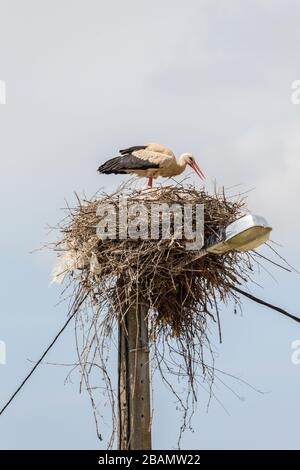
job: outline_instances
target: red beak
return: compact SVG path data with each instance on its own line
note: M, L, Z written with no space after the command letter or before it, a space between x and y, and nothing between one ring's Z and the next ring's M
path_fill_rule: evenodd
M191 167L199 177L203 180L205 179L204 173L202 171L196 162L192 162L194 163L190 164Z

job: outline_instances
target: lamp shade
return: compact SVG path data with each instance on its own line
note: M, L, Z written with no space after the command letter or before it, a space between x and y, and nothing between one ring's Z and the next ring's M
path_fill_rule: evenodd
M223 234L223 240L206 248L208 252L219 254L232 250L242 251L242 252L254 249L266 242L269 238L270 233L272 229L269 225L264 217L252 214L248 214L235 221L231 224L227 226Z

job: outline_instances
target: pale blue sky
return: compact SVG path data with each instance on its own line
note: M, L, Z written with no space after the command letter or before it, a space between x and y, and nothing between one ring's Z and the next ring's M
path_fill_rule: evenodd
M291 83L299 78L300 6L297 0L155 1L38 0L0 0L0 78L7 84L7 105L0 105L1 201L2 227L0 339L7 343L7 366L0 366L0 402L4 402L30 367L27 358L36 359L65 320L66 304L55 307L60 288L48 288L49 275L53 262L51 254L28 254L46 238L45 224L54 224L60 219L64 198L71 199L73 192L92 194L101 186L114 188L122 178L96 174L98 164L124 146L151 141L163 142L178 154L186 150L196 155L207 176L209 188L215 178L219 185L241 184L242 191L254 187L248 198L249 209L268 218L274 229L272 238L283 245L282 254L300 269L299 236L300 105L291 105ZM218 347L218 367L240 377L267 393L261 395L237 384L233 387L246 398L242 402L220 387L218 393L230 416L214 401L206 414L206 395L200 395L193 433L185 433L183 448L299 448L299 403L300 367L291 363L291 341L300 338L300 327L276 313L245 301L243 316L233 314L233 307L222 307L221 317L224 343ZM65 368L42 366L0 420L0 448L5 449L98 448L88 397L79 395L76 382L64 386ZM299 276L270 267L276 282L263 272L255 280L265 288L254 287L253 292L300 315L298 296ZM154 448L173 448L176 444L179 418L174 409L173 400L158 380L155 385ZM73 332L70 327L49 356L48 361L69 362L75 357Z

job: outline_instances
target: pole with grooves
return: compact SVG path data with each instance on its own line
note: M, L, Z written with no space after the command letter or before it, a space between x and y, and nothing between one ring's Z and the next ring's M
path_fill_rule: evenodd
M147 319L148 307L145 303L132 303L123 318L119 320L119 328L118 391L118 449L123 450L144 450L151 449L151 410L150 387L149 349L148 336L148 321Z

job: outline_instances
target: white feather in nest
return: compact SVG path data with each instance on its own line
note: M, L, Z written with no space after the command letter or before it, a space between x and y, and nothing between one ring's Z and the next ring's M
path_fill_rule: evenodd
M65 251L62 255L58 257L54 266L51 276L50 285L55 283L62 284L66 276L69 272L74 271L85 268L89 263L90 267L90 272L93 274L100 274L101 268L97 256L93 251L90 258L90 259L77 251L72 249Z
M55 283L62 284L66 276L69 272L84 268L87 264L88 260L87 261L82 254L77 251L70 249L72 250L65 251L62 255L57 258L56 262L52 271L51 277L50 284L51 285Z
M91 254L90 263L90 272L95 275L100 274L101 270L101 267L96 254L94 252Z

